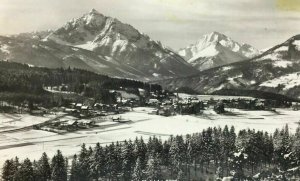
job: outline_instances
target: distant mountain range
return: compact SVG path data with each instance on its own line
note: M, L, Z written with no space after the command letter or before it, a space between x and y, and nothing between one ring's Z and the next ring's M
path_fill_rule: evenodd
M216 32L212 32L212 33L205 35L199 40L196 43L189 46L178 51L178 54L182 56L186 61L199 70L204 70L215 67L248 59L253 57L259 54L259 51L250 45L246 44L240 44L223 34Z
M10 61L29 64L33 66L40 66L53 68L62 67L74 67L91 71L115 77L135 79L147 81L156 79L180 77L197 73L198 71L177 54L165 47L159 42L151 40L147 35L141 33L130 25L123 23L116 19L105 16L93 9L93 10L79 18L68 22L62 27L54 31L30 33L26 33L8 37L0 36L0 59Z
M280 94L295 98L300 98L300 35L296 35L283 43L275 46L263 53L250 59L230 64L217 67L200 72L196 75L173 79L168 79L157 82L167 88L173 90L183 87L192 89L201 93L220 93L229 92L233 93L245 90L255 90Z
M0 60L11 62L17 62L35 66L54 68L78 68L114 77L140 80L158 83L169 89L187 88L202 93L220 93L231 90L235 91L252 90L271 92L296 97L300 97L300 35L294 36L285 42L263 52L259 51L247 44L240 44L223 34L215 32L205 35L194 44L175 52L169 48L164 47L161 43L140 32L130 25L125 24L114 18L105 16L93 9L88 13L76 19L72 19L60 28L53 30L21 34L12 36L0 36Z

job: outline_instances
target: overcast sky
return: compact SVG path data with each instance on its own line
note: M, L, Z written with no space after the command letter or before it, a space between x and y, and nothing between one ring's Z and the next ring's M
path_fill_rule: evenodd
M260 49L267 48L284 41L288 38L296 34L300 34L300 0L0 0L0 34L13 34L37 30L56 29L72 18L76 18L89 11L93 8L105 15L114 17L124 22L132 25L142 32L147 33L153 40L159 40L165 45L175 49L179 49L197 41L204 34L214 31L220 32L240 42L248 43Z

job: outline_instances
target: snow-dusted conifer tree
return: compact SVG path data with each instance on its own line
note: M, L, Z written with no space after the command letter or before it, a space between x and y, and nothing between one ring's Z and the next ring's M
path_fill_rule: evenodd
M79 178L77 179L84 181L85 181L89 180L90 172L89 154L89 152L86 148L85 144L82 144L80 153L79 154L78 160L79 174Z
M44 152L41 157L38 161L38 171L39 179L42 181L46 181L50 180L51 176L51 169L49 161L49 159L46 153Z
M67 181L67 174L66 163L64 158L60 150L58 150L56 154L56 155L53 156L51 163L51 171L52 169L51 177L53 181Z
M133 171L132 180L135 181L142 181L144 179L144 175L142 167L142 162L140 158L138 157L136 161L135 166Z
M71 165L70 176L70 181L80 181L79 178L80 177L79 174L80 171L79 170L80 168L79 167L77 155L75 154L73 157Z
M26 158L19 169L16 176L16 180L21 181L34 181L34 175L32 162L27 158Z
M162 180L162 172L160 162L157 155L150 155L148 160L146 172L147 178L147 180Z
M15 172L14 167L14 161L12 160L6 160L3 166L2 171L2 179L5 181L13 181L14 179Z

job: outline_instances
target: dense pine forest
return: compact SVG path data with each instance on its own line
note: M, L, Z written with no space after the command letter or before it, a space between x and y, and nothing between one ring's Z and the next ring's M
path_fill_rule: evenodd
M38 67L30 67L29 65L9 62L0 61L0 99L15 104L19 104L27 101L37 103L41 103L45 106L51 106L58 103L54 95L44 90L44 87L63 86L63 90L80 94L80 95L97 99L102 99L103 102L110 102L113 96L109 93L108 89L120 89L120 87L125 88L136 89L140 88L153 91L162 89L159 85L152 85L138 81L133 80L112 78L87 71L78 69L53 69Z
M45 152L39 160L32 160L26 159L21 162L17 157L6 161L2 170L2 180L7 181L15 180L22 181L45 181L49 180L60 181L121 180L219 180L232 174L233 180L299 180L300 172L299 168L300 164L300 125L297 129L295 134L290 134L288 126L280 130L278 128L271 136L266 132L244 129L235 134L235 128L225 126L223 129L219 127L208 128L200 133L183 136L170 136L168 140L164 141L155 137L151 137L146 141L141 138L137 138L133 141L129 140L113 143L103 146L99 142L94 148L90 147L88 148L83 144L78 155L74 155L69 163L59 150L50 161Z

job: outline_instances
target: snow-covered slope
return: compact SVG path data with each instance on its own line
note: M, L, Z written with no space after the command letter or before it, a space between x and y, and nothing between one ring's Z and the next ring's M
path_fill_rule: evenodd
M128 65L148 76L147 78L153 79L183 76L190 74L196 73L197 71L180 57L180 56L168 49L162 46L160 42L153 41L146 35L141 33L133 27L131 25L125 24L114 18L104 16L95 10L93 10L79 18L71 20L66 24L49 35L44 41L53 41L57 43L76 47L90 51L96 54L114 59L120 64Z
M223 65L243 60L254 57L259 54L258 50L247 44L240 44L228 37L223 34L216 32L212 32L212 33L205 35L198 41L194 44L187 47L179 50L178 53L180 55L188 62L198 69L203 70Z
M206 93L223 92L226 90L232 90L236 92L247 90L256 90L281 94L296 98L300 98L300 80L299 82L300 74L300 35L296 35L285 42L271 48L262 54L251 59L230 64L206 70L201 72L197 75L174 79L168 79L158 82L166 88L173 90L182 87L189 87L199 92Z
M148 75L136 70L130 66L118 63L116 60L96 54L96 53L75 47L58 44L52 41L41 41L33 39L26 39L15 37L0 37L0 60L14 62L29 64L29 65L36 66L54 68L61 68L59 67L67 68L69 67L82 69L114 77L127 78L145 80L148 76Z
M125 24L114 18L104 16L94 9L80 18L73 19L60 28L54 31L28 33L7 37L4 36L0 37L0 60L20 62L29 64L35 66L41 66L53 68L66 67L73 67L87 70L115 77L135 79L146 81L155 79L170 78L189 75L199 72L177 54L161 45L161 43L151 40L148 36L141 33L130 25Z

